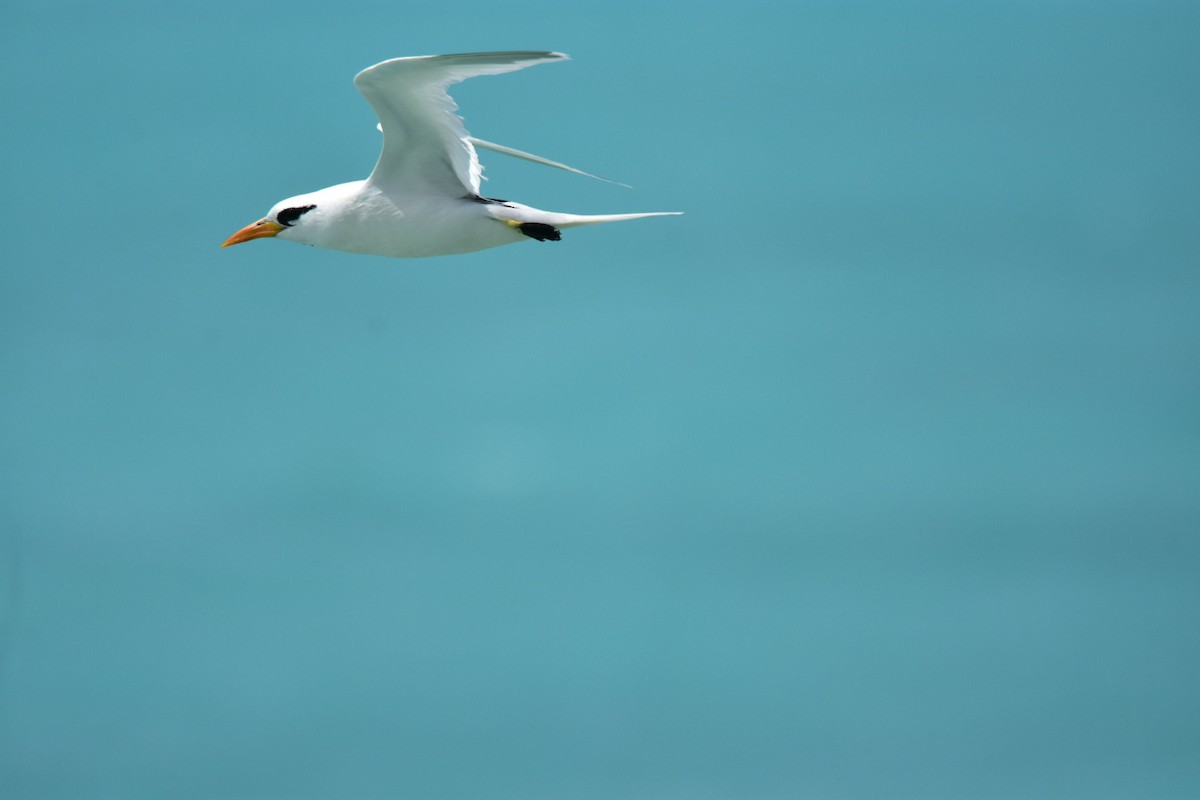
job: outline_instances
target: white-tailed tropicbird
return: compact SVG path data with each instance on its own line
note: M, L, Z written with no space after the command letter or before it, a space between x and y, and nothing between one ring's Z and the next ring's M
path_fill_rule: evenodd
M510 201L483 197L480 191L482 169L475 145L578 173L582 171L537 156L470 137L446 88L474 76L500 74L567 58L562 53L522 51L410 57L387 60L361 71L354 83L375 111L385 140L377 164L367 180L345 183L279 201L264 218L234 233L221 247L260 238L275 237L331 249L395 257L419 257L470 252L526 240L559 240L561 228L679 213L662 212L597 215L579 215L544 211Z

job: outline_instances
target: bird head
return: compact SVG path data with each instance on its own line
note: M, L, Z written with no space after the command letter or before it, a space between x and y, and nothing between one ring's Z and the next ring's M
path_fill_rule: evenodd
M265 217L241 229L228 238L221 246L226 247L255 239L272 237L293 238L303 241L302 227L305 215L317 208L316 203L312 202L310 196L305 195L286 199L277 203Z

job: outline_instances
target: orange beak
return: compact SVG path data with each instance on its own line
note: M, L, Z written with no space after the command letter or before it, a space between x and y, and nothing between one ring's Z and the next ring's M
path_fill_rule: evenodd
M268 218L264 218L243 228L235 233L222 244L221 248L260 238L274 237L281 231L285 229L282 225Z

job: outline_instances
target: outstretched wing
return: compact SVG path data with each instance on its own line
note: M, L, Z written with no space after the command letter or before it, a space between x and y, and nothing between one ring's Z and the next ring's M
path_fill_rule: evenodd
M363 70L355 78L355 85L374 109L383 131L384 141L380 157L368 181L385 190L420 186L422 191L458 196L468 192L478 194L482 169L470 137L456 112L457 106L447 92L449 86L475 76L502 74L540 63L566 59L564 54L552 52L519 51L411 57L388 60Z

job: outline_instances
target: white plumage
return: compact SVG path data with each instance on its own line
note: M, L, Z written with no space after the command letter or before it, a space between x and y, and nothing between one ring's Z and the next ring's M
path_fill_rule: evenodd
M583 225L681 213L661 212L602 215L578 215L544 211L517 203L483 198L480 193L481 167L475 145L585 175L582 171L525 152L475 139L466 131L447 87L475 76L500 74L567 58L562 53L521 51L396 58L370 67L355 76L355 84L377 114L384 139L379 160L367 180L344 183L278 202L267 216L235 233L222 246L270 236L337 250L395 257L419 257L469 252L530 239L558 240L560 230Z

